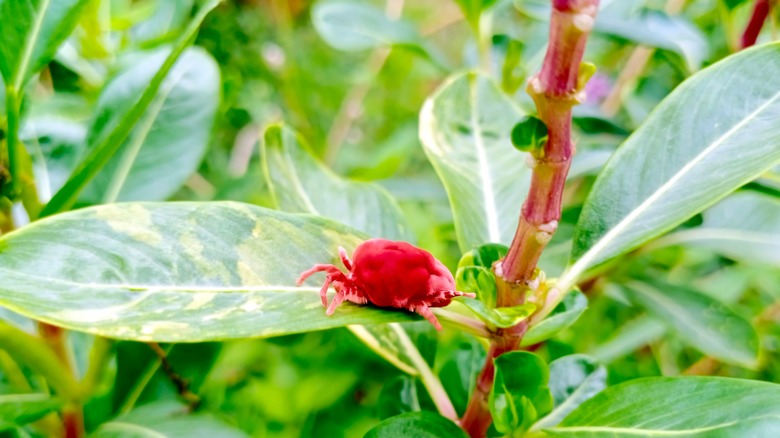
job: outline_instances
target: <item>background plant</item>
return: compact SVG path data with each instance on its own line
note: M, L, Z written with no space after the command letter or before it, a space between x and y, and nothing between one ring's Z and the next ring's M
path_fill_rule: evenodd
M393 436L416 433L450 437L462 434L453 419L472 435L630 436L674 433L691 436L776 436L780 425L777 354L780 245L778 86L769 80L780 67L771 1L465 1L447 2L167 1L84 0L23 2L0 0L0 34L0 71L4 84L3 133L0 151L0 371L0 428L19 436L133 436L152 432L165 436ZM320 307L315 284L294 288L296 275L314 263L335 261L338 244L350 250L368 236L407 240L431 251L455 272L459 288L480 295L436 311L446 330L439 335L412 314L346 305L329 318ZM588 40L582 66L577 52Z

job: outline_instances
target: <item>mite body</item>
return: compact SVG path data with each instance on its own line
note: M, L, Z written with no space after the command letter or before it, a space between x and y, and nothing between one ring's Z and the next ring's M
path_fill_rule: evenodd
M344 300L359 304L369 303L381 307L402 308L419 314L425 318L439 330L441 326L430 308L447 306L454 297L463 296L474 298L475 294L455 291L455 281L449 270L428 252L405 242L400 242L381 239L371 239L360 244L354 251L352 261L344 248L339 247L339 252L342 262L348 271L345 275L338 267L328 264L319 264L302 273L297 283L302 284L308 277L317 272L325 272L327 276L320 293L323 305L327 307L326 315L331 315ZM329 306L327 300L327 289L332 284L336 290L336 295Z

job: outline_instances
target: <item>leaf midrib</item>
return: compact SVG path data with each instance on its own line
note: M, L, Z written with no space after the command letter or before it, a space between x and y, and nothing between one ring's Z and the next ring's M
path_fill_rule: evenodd
M253 286L188 286L166 285L133 284L121 283L82 283L55 278L40 276L24 272L13 271L0 266L0 272L5 271L11 275L3 278L23 277L32 280L59 284L86 289L127 289L128 292L140 293L147 292L188 292L199 293L262 292L283 292L294 291L317 292L321 289L319 287L297 286L275 285Z
M42 0L40 11L36 11L36 19L30 33L28 39L24 42L26 43L22 58L14 79L13 86L15 90L20 90L24 82L25 73L29 65L33 50L41 30L44 17L52 0Z
M474 81L470 81L469 93L470 103L470 122L472 126L472 135L476 151L479 170L479 179L482 183L483 196L486 200L484 205L488 227L488 234L489 242L500 242L500 230L498 220L498 216L493 191L493 182L487 157L487 153L482 137L482 131L478 122L477 105L478 100L477 93L477 85Z

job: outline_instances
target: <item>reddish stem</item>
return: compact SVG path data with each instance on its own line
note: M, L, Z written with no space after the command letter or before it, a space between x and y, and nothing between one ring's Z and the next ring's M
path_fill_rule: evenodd
M63 408L62 414L64 433L64 438L80 438L84 436L85 431L82 407L78 405L69 405Z
M62 365L69 373L73 373L73 369L67 349L67 333L65 329L45 323L39 321L38 328L41 338L48 344L60 361ZM82 406L76 402L70 402L62 409L62 419L65 438L79 438L84 436L84 423Z
M560 217L564 184L575 148L571 138L571 107L577 103L579 69L589 32L594 23L598 0L555 0L551 18L550 42L541 71L529 80L528 91L535 101L540 119L547 125L549 137L542 153L535 154L535 164L530 190L522 210L517 230L508 254L503 263L504 277L507 282L524 283L532 279L539 257L555 231Z
M539 117L548 127L548 139L543 149L532 154L535 161L530 190L522 209L517 230L506 258L495 266L498 283L498 307L522 304L529 289L528 285L534 277L539 257L555 231L560 217L564 185L575 149L571 136L571 108L579 102L582 84L579 78L580 66L588 35L594 23L599 0L552 0L549 44L541 71L529 80L528 91L535 101ZM518 325L495 333L485 366L478 378L476 387L461 423L471 437L484 437L492 421L488 401L494 378L494 359L504 353L518 349L522 338L528 328L528 322L524 321Z
M756 0L751 17L745 30L741 38L740 44L742 49L749 47L755 44L772 6L772 2L769 0Z

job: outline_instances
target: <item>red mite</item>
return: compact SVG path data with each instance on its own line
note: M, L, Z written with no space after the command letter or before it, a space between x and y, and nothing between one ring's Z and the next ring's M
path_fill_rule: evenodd
M454 278L447 268L428 252L405 242L399 242L382 239L371 239L360 244L353 253L354 261L350 259L344 248L339 247L339 254L344 265L349 272L345 274L336 266L328 264L318 264L301 274L296 284L301 285L308 277L317 272L326 272L327 276L320 293L323 305L327 307L326 315L332 315L337 307L345 300L358 304L370 303L380 307L402 308L417 313L427 319L439 331L442 327L430 308L448 306L454 297L462 296L474 298L475 294L456 291ZM327 291L330 284L334 284L337 294L328 306Z

